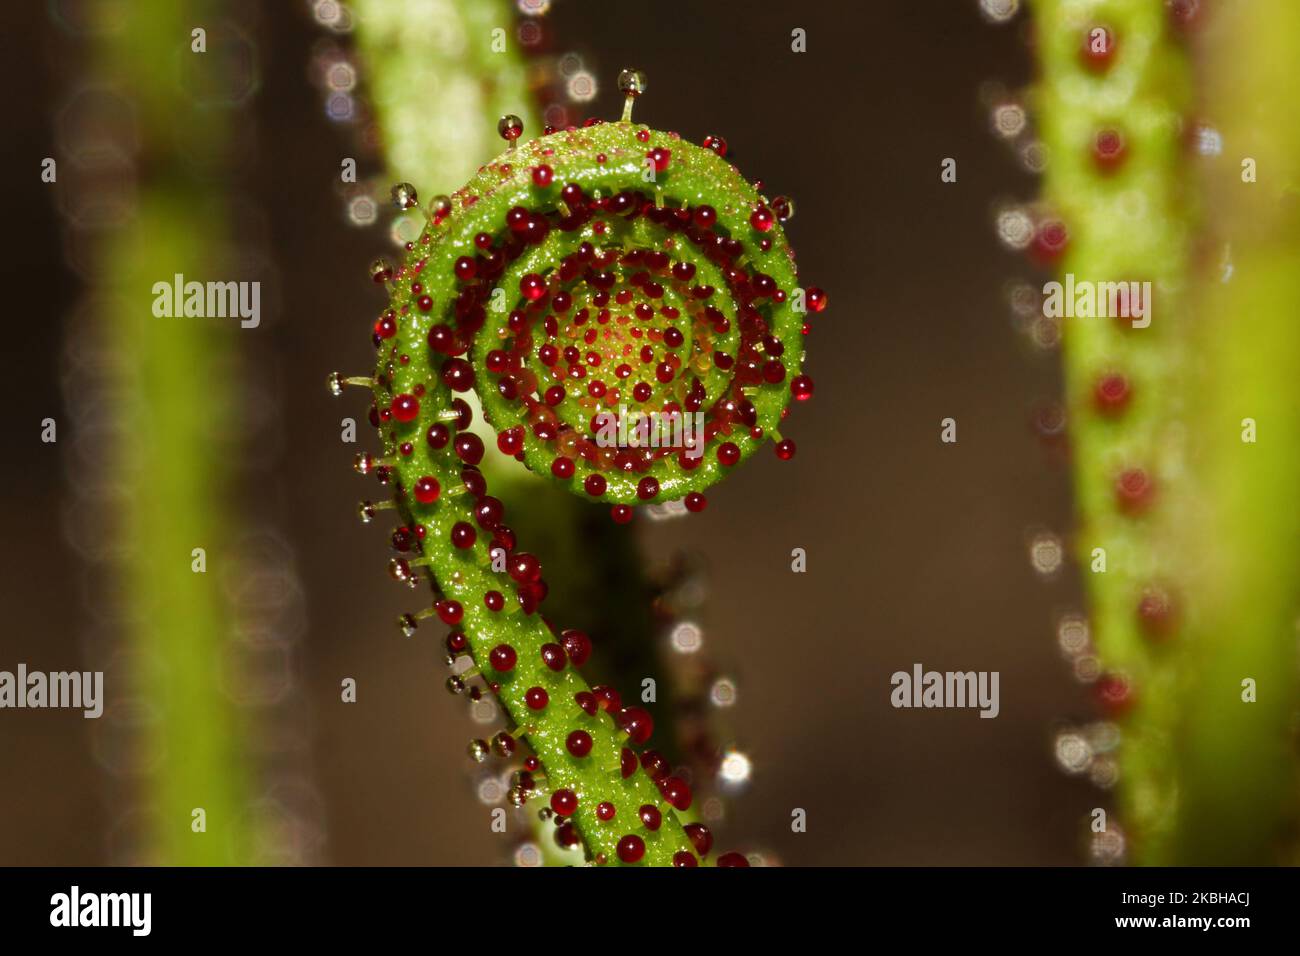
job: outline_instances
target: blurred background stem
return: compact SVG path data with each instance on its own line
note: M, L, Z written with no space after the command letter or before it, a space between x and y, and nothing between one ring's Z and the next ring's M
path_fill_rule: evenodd
M1188 618L1180 691L1183 708L1175 745L1180 793L1176 840L1166 861L1177 864L1294 864L1300 779L1297 775L1297 648L1300 635L1300 404L1294 392L1300 377L1300 132L1294 117L1300 98L1300 6L1286 0L1263 0L1247 4L1223 4L1206 52L1207 109L1224 137L1224 160L1207 179L1214 233L1231 247L1231 276L1202 275L1194 294L1202 315L1193 335L1200 373L1189 379L1195 484L1184 516L1172 538L1189 566L1189 592L1196 602ZM1257 179L1247 182L1242 163L1253 160ZM1254 684L1253 702L1244 702L1246 680ZM1257 431L1252 443L1242 435L1252 424Z
M99 304L97 338L116 361L110 397L117 439L107 451L102 478L120 490L110 526L122 542L122 560L104 568L124 594L121 641L129 667L115 674L130 687L109 684L110 704L144 701L134 713L132 797L143 812L124 849L125 861L172 865L219 865L247 862L246 852L259 841L247 820L252 784L244 750L252 728L229 694L224 654L231 622L219 587L239 521L232 497L232 444L220 441L236 429L230 362L240 330L238 320L186 317L183 303L173 303L173 317L155 316L153 283L237 279L213 271L230 262L223 196L225 153L232 139L222 107L206 99L229 54L219 46L213 3L151 1L98 6L91 60L93 84L111 91L125 106L115 125L103 117L109 137L96 145L131 157L134 182L119 184L134 198L128 219L98 235L92 295ZM204 28L207 53L192 50L195 28ZM206 832L195 832L195 809L204 811ZM205 567L195 565L199 547Z
M1130 327L1129 317L1067 317L1063 339L1079 527L1077 546L1089 594L1091 634L1104 671L1094 685L1101 707L1122 726L1119 820L1136 863L1265 864L1282 861L1295 824L1297 803L1295 744L1297 615L1300 610L1300 415L1293 388L1300 375L1296 211L1285 190L1297 182L1297 132L1287 117L1300 94L1300 22L1295 5L1279 0L1202 9L1150 0L1037 0L1035 23L1041 75L1035 99L1050 156L1045 194L1071 233L1059 270L1081 283L1151 281L1150 327ZM1245 182L1239 163L1249 155L1259 160L1259 181ZM1119 159L1098 156L1103 137L1119 143ZM1259 441L1245 439L1246 418L1257 424ZM1254 699L1244 699L1247 678L1258 686Z

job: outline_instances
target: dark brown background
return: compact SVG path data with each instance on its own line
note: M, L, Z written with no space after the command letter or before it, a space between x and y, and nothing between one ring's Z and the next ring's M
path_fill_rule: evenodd
M989 225L997 198L1032 195L1034 185L990 134L978 90L988 80L1015 85L1027 79L1027 55L1017 29L985 26L972 2L842 3L557 3L549 18L563 45L580 46L597 63L604 88L592 114L616 115L612 78L622 65L640 66L652 82L637 118L697 140L714 131L727 136L742 170L799 203L790 231L806 282L826 287L832 303L807 343L818 395L791 418L800 456L788 466L762 455L713 494L707 514L645 531L653 554L692 546L712 564L708 642L742 680L732 724L757 767L753 788L735 804L727 843L768 848L788 864L1055 864L1075 862L1084 813L1105 798L1056 772L1049 751L1054 722L1087 711L1052 638L1052 610L1071 597L1072 582L1043 584L1025 558L1026 527L1068 525L1068 482L1026 426L1031 401L1056 389L1055 359L1027 356L1011 329L1002 286L1025 269L1000 249ZM255 333L276 358L273 385L291 444L274 480L247 493L277 509L302 575L309 626L302 649L302 705L314 734L312 762L328 835L325 858L338 864L481 864L501 859L501 845L466 782L463 745L475 728L441 689L442 667L397 637L391 623L406 598L385 579L386 536L357 524L350 509L361 493L336 429L340 411L320 386L327 370L365 368L374 295L363 274L383 238L344 226L331 183L348 148L345 132L327 123L304 70L310 44L321 35L297 3L274 3L255 23L264 84L238 120L254 134L245 181L267 220L284 308ZM6 56L8 227L2 271L11 302L6 331L6 516L0 575L5 611L0 668L28 659L78 660L77 558L65 545L58 516L65 482L57 449L36 442L40 418L61 413L56 374L63 319L79 288L64 264L59 223L37 169L50 147L66 49L37 4L24 4L6 34L30 38ZM0 712L0 863L103 862L112 808L80 714ZM895 711L889 707L889 674L920 661L930 668L1001 671L1001 717L980 721L974 711ZM362 691L356 706L337 702L340 676L356 676ZM940 444L939 420L957 418L960 442ZM790 573L790 548L808 549L808 574ZM939 162L958 158L959 183L941 184ZM791 808L807 809L808 833L790 833ZM790 53L790 30L807 30L808 53Z

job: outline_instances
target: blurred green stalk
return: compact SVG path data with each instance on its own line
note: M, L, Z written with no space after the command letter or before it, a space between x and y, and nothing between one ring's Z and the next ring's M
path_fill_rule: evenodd
M1193 336L1200 374L1188 381L1195 476L1188 521L1175 529L1175 546L1185 557L1194 609L1188 617L1180 687L1184 707L1174 742L1180 788L1176 837L1168 862L1211 865L1294 863L1300 789L1296 758L1298 644L1300 640L1300 320L1300 128L1295 119L1300 96L1300 6L1290 0L1259 0L1218 10L1206 71L1207 111L1223 135L1226 159L1209 184L1213 231L1231 244L1232 277L1204 276L1194 292L1201 316ZM1257 161L1258 182L1243 182L1241 163L1246 156ZM1242 441L1243 419L1253 419L1259 432L1255 444ZM1256 701L1243 703L1243 680L1256 683Z
M1286 0L1272 0L1202 11L1208 67L1202 74L1162 0L1035 0L1040 80L1034 92L1043 138L1051 156L1045 194L1070 228L1070 242L1059 270L1090 282L1148 280L1154 286L1150 328L1103 318L1068 318L1063 339L1082 565L1088 569L1097 546L1109 552L1105 572L1085 573L1093 639L1104 667L1129 681L1132 689L1109 703L1121 712L1120 817L1134 861L1151 864L1263 864L1281 861L1294 834L1298 800L1295 745L1298 614L1300 610L1300 350L1297 214L1283 194L1300 182L1294 104L1300 100L1300 7ZM1190 141L1198 86L1206 92L1205 115L1227 145L1226 160L1202 159L1209 194L1201 201ZM1099 408L1095 390L1103 374L1123 374L1132 392L1127 405L1108 414ZM1094 153L1098 135L1111 128L1123 138L1124 157L1116 169L1101 169ZM1200 251L1198 235L1231 242L1234 273L1224 277ZM1136 505L1125 501L1116 480L1126 469L1142 469L1155 489ZM1156 611L1140 612L1145 589L1169 586L1176 610L1164 621ZM1107 27L1112 45L1106 64L1087 66L1084 46L1097 27ZM1237 163L1247 155L1259 160L1259 183L1243 183ZM1246 417L1258 423L1258 443L1242 441ZM1242 700L1247 678L1258 685L1254 702Z
M137 859L163 865L223 865L250 862L246 852L259 842L246 821L254 787L245 744L252 732L248 718L221 689L230 622L219 584L231 557L227 546L239 521L234 505L229 454L216 439L234 430L231 359L240 330L238 320L154 317L152 285L182 273L188 281L226 280L228 228L224 218L222 167L231 132L223 108L203 105L201 84L222 62L217 29L220 5L206 0L144 0L100 7L107 20L98 32L91 73L135 105L138 189L132 221L104 237L99 287L110 305L102 316L110 349L130 362L118 411L122 437L110 467L132 491L117 521L132 544L120 586L128 593L124 645L142 665L133 676L136 694L152 708L136 744L147 756L139 795L152 829L141 836ZM207 29L208 53L191 52L191 30ZM192 571L192 550L206 550L207 573ZM192 831L192 812L199 807L206 813L206 832Z

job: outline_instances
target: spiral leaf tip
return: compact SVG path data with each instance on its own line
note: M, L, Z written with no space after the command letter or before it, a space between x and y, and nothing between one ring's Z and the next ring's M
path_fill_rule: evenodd
M499 450L573 493L608 504L614 521L628 522L636 505L681 500L689 513L705 509L705 491L770 439L780 460L793 458L795 443L778 432L791 400L807 400L814 386L801 368L808 317L826 308L825 292L800 288L783 225L794 212L786 196L768 202L725 158L726 142L712 135L703 147L629 121L631 102L645 90L645 75L628 70L618 80L627 102L623 121L551 131L524 143L518 117L502 116L497 130L509 146L460 190L429 201L425 228L398 269L379 259L370 269L391 299L371 330L378 360L374 379L329 377L330 391L362 383L373 387L371 418L384 442L382 455L358 457L355 468L387 485L393 501L360 505L364 522L384 507L396 507L404 524L393 534L392 578L415 587L423 569L436 597L431 608L401 616L397 626L408 637L434 615L452 630L445 645L449 664L469 654L475 665L447 681L455 694L496 693L514 728L469 746L476 761L531 749L510 796L516 806L542 794L560 846L582 843L591 862L692 866L708 855L713 837L688 817L692 789L653 750L636 755L654 731L651 715L606 687L589 688L578 673L592 642L578 630L555 631L537 612L548 591L539 560L521 549L479 467L487 449L469 427L475 414L466 397L475 392ZM391 191L395 205L407 210L418 204L415 187L401 182ZM718 865L746 865L740 854L726 854Z

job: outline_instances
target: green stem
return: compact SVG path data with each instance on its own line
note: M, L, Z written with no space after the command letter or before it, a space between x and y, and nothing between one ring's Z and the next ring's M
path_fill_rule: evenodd
M1266 862L1275 857L1282 819L1294 815L1294 765L1285 752L1285 727L1294 709L1296 582L1296 348L1294 280L1285 278L1285 252L1295 248L1294 220L1279 219L1271 234L1234 242L1238 273L1226 286L1193 256L1197 235L1203 228L1188 135L1194 92L1188 48L1160 0L1035 0L1040 79L1034 93L1041 133L1050 158L1045 195L1069 226L1070 243L1060 266L1076 283L1151 281L1148 328L1112 318L1066 317L1063 345L1080 527L1077 539L1090 601L1092 638L1108 673L1097 685L1102 703L1124 721L1120 779L1121 820L1135 859L1143 862ZM1242 122L1242 102L1268 103L1264 121L1282 129L1294 87L1294 56L1261 57L1250 44L1295 45L1284 25L1295 13L1284 4L1262 4L1269 12L1225 47L1211 81L1211 115L1240 147L1261 133L1256 122ZM1213 222L1227 232L1268 211L1280 192L1238 182L1218 196ZM1098 157L1099 133L1116 130L1125 144L1117 166ZM1109 30L1109 56L1091 64L1083 49L1099 26ZM1269 421L1268 444L1243 444L1241 418ZM1250 676L1269 689L1256 703L1242 703L1240 681ZM1294 174L1293 151L1273 157L1272 175ZM1123 382L1106 401L1102 381ZM1106 549L1105 570L1096 562L1095 548Z
M205 3L175 4L159 0L114 8L113 16L125 19L99 32L95 73L137 110L136 150L143 169L131 221L104 240L96 292L106 304L101 315L110 354L125 358L112 394L120 439L105 466L127 492L116 518L125 546L121 585L129 612L124 618L133 687L114 690L117 700L139 699L148 702L137 746L144 757L140 797L151 813L139 850L143 861L172 865L226 865L254 860L247 852L263 842L249 816L254 794L243 747L251 735L250 719L221 688L231 625L220 589L221 571L229 565L231 469L215 437L229 429L228 361L238 323L152 315L153 285L181 273L189 280L220 279L207 272L221 262L226 227L219 202L204 202L220 169L227 133L221 110L203 106L204 85L226 66L213 7ZM210 53L190 52L191 29L207 28ZM206 551L207 572L192 570L194 548ZM203 809L207 832L195 832L193 811Z
M1225 865L1294 862L1298 783L1295 755L1295 718L1297 710L1297 623L1300 619L1300 409L1296 391L1300 376L1300 271L1300 221L1293 195L1300 180L1300 133L1293 119L1300 89L1300 8L1284 0L1264 0L1221 10L1206 72L1207 106L1229 149L1208 179L1215 234L1231 244L1233 276L1204 275L1193 298L1200 306L1193 347L1203 363L1189 399L1195 482L1174 539L1179 553L1188 555L1188 589L1196 601L1188 616L1181 680L1184 708L1176 740L1180 806L1169 860L1178 863ZM1241 161L1249 156L1258 166L1257 182L1243 182ZM1252 419L1258 431L1255 442L1243 442L1243 419ZM1245 678L1257 684L1255 702L1242 701Z
M493 147L492 132L483 117L519 113L528 128L539 128L528 91L525 66L512 34L515 16L506 0L462 0L442 6L436 22L420 17L421 7L406 0L358 0L352 6L357 22L357 42L388 168L397 176L432 191L448 191L467 180Z

